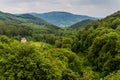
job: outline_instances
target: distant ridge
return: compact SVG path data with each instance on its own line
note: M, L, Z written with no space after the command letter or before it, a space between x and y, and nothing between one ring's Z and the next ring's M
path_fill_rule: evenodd
M0 11L0 20L5 21L10 21L15 22L13 21L20 23L30 23L40 25L50 25L54 26L58 27L56 26L63 27L67 27L72 25L76 23L84 20L89 20L87 19L91 20L94 20L98 18L96 18L83 15L78 15L67 12L57 12L57 11L45 13L40 14L38 13L32 13L18 14L5 13Z
M84 15L78 15L67 12L66 12L52 11L54 12L42 13L43 14L35 13L31 13L33 16L41 18L47 21L48 22L53 24L57 26L64 27L72 25L83 20L89 20L87 19L92 20L98 19L97 18Z

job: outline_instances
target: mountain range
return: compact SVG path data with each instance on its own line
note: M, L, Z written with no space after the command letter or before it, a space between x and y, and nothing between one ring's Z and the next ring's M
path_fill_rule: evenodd
M0 20L5 21L10 21L15 22L13 21L20 23L28 23L40 25L49 25L61 27L67 27L79 22L83 21L84 20L89 20L87 19L92 20L98 19L93 17L82 15L78 15L66 12L55 12L41 13L42 14L37 13L33 13L19 14L15 14L0 12Z
M52 11L54 12L42 13L43 14L35 13L31 13L32 16L33 14L33 16L41 18L47 21L48 22L60 27L66 27L74 24L83 20L89 20L87 19L92 20L98 19L97 18L84 15L78 15L67 12L58 12L60 11L56 12L58 11Z

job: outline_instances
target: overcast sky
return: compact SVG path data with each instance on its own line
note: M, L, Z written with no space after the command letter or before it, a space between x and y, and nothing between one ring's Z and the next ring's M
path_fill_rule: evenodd
M12 13L23 13L34 12L41 13L53 11L64 11L73 13L83 15L87 15L95 17L104 17L119 10L120 10L120 0L0 0L0 11L2 11Z

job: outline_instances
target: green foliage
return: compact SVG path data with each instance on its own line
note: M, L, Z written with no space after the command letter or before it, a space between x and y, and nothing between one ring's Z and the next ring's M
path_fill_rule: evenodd
M117 48L119 48L119 46L117 46L119 43L119 36L117 32L113 31L111 31L107 33L106 31L104 34L103 31L99 31L101 32L98 34L99 35L99 36L95 36L97 37L93 39L95 40L93 41L91 46L89 47L88 56L89 61L92 63L93 67L93 69L94 69L103 73L103 75L105 75L112 71L117 70L115 69L120 69L114 65L118 64L117 63L120 63L118 62L116 63L116 61L114 61L114 56L117 54L119 54L119 52ZM100 35L101 34L102 32L102 35ZM118 58L117 60L119 60Z
M116 72L114 72L105 77L103 80L120 80L120 71L119 70Z
M93 71L90 67L86 67L86 69L84 69L83 76L81 79L82 80L98 80L99 78L99 74L98 73Z
M112 21L112 26L110 26L114 29L116 29L116 26L117 28L119 24L120 26L120 19L118 18Z
M119 66L120 60L119 54L120 46L120 38L119 25L120 23L119 12L118 12L114 14L110 16L109 16L104 19L97 21L95 21L89 25L84 29L79 31L77 36L75 36L79 39L76 41L78 41L76 45L74 45L75 50L72 51L74 51L78 54L84 53L84 56L86 56L88 60L88 66L91 66L91 73L98 73L99 76L98 78L96 74L95 79L96 80L96 76L98 80L100 79L100 77L104 77L115 71L119 70L120 68L120 64ZM90 80L94 80L94 78L92 76L95 74L91 74L91 78L86 78L89 73L88 74L82 74L86 76L80 79ZM83 69L84 70L87 68ZM89 72L88 70L87 72Z
M63 76L67 75L68 78L72 79L72 80L77 78L77 79L81 78L79 77L79 73L75 69L71 68L71 64L76 64L76 63L80 66L78 61L74 60L77 58L77 55L74 53L70 51L63 49L54 49L51 45L43 43L20 43L16 41L12 40L10 42L10 39L4 36L2 37L0 37L1 42L0 45L0 73L0 78L4 80L4 79L15 80L50 80L60 80L65 78ZM66 74L66 70L69 69L69 70ZM9 40L9 44L8 42ZM74 65L73 67L75 67Z
M70 38L63 38L62 43L62 47L65 48L70 48L71 50L72 39Z
M69 69L68 69L64 71L63 70L62 79L63 80L80 80L79 74L78 74L74 72Z

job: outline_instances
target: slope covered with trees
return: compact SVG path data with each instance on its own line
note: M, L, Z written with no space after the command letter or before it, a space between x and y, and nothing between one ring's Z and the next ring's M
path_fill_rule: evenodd
M21 23L27 23L31 24L44 25L53 25L51 24L46 21L42 19L29 14L24 14L16 15L8 13L0 12L0 20L3 21L17 22L18 24Z
M84 30L80 31L79 32L79 36L77 36L78 38L78 43L77 43L79 47L76 48L79 53L77 54L84 53L87 58L88 62L90 65L92 69L92 71L97 72L99 73L99 77L105 77L105 78L105 80L119 80L117 77L119 77L120 64L119 60L120 61L119 51L120 49L120 35L119 31L120 23L120 13L119 11L109 16L104 19L96 21L95 21L86 27ZM117 78L113 77L116 76L116 77ZM106 77L104 76L108 76Z
M21 20L27 23L31 23L39 25L53 25L44 20L40 18L36 17L32 16L34 15L26 14L22 14L20 15L14 15L18 18L22 18L24 20Z
M70 28L75 29L80 29L78 28L84 27L88 25L92 22L94 21L92 20L85 20L78 22L70 26Z
M119 11L101 20L97 20L92 22L84 28L76 29L67 28L63 29L50 25L46 25L42 26L36 24L22 23L18 24L18 23L14 21L14 23L11 21L0 21L0 79L3 80L119 80L120 78L120 13ZM21 43L20 40L23 36L27 39L27 43Z

